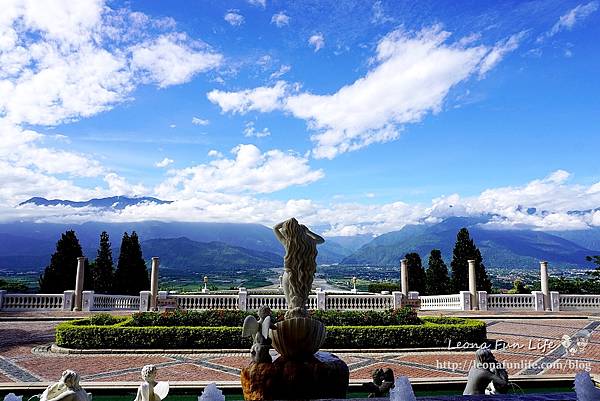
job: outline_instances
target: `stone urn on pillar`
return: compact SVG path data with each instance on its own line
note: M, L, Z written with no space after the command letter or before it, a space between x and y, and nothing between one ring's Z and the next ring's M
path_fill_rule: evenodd
M241 371L241 381L245 400L275 400L334 398L345 398L349 380L349 369L343 361L333 354L318 351L327 336L324 325L319 321L310 317L307 310L309 296L316 269L317 244L323 243L324 239L299 223L294 217L274 226L274 234L286 249L282 286L288 308L284 320L276 323L270 331L273 346L280 356L273 362L262 362L254 361Z

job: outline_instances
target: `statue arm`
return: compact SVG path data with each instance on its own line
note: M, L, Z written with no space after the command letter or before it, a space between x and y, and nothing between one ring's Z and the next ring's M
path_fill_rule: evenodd
M325 242L325 241L322 237L317 234L313 232L305 226L303 225L304 229L305 227L306 234L314 240L315 240L317 244L321 244Z
M280 230L283 226L283 222L276 224L273 228L274 233L276 237L280 242L281 243L285 245L285 238L281 232Z

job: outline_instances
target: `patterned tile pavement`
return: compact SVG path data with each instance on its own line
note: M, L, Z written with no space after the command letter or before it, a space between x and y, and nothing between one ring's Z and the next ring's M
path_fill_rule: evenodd
M250 363L247 353L175 354L116 354L94 355L68 355L51 353L43 346L52 342L56 321L0 321L0 383L15 382L32 382L56 380L62 371L68 368L78 371L84 381L134 382L139 380L139 373L143 365L154 364L158 366L160 379L174 381L196 381L239 382L240 369ZM588 369L595 373L600 373L600 322L582 318L572 319L511 319L500 316L495 319L486 319L489 339L498 344L505 344L505 348L494 351L498 360L504 363L511 375L525 375L572 374L583 369ZM413 378L465 377L473 358L473 352L456 349L447 349L435 351L417 352L339 352L338 356L345 360L351 371L351 379L369 379L373 370L379 367L393 369L396 375L406 375ZM587 340L568 353L561 344L564 335L574 338L580 337Z

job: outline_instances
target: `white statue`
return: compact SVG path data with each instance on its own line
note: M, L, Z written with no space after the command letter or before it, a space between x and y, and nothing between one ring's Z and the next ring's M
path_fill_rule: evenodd
M9 393L4 397L4 401L22 401L23 396L18 396L14 393Z
M257 321L255 317L251 315L247 316L244 321L242 331L242 337L253 337L253 345L251 349L251 353L253 361L259 363L272 362L269 350L271 347L271 341L269 337L269 330L271 329L275 330L276 327L272 321L270 308L264 305L260 307L258 312L259 320Z
M306 308L316 268L317 245L325 242L323 238L309 230L306 226L299 224L295 217L278 224L274 226L273 230L277 238L282 244L286 251L284 259L284 271L282 279L282 285L289 311L286 314L286 318L295 317L304 317L307 315Z
M399 376L396 380L393 388L389 391L390 397L390 401L415 401L417 400L413 390L409 379L405 376Z
M145 365L142 369L141 374L143 381L138 388L136 397L134 401L160 401L167 397L169 390L169 382L157 382L156 380L157 368L153 365Z
M210 383L210 384L206 386L201 396L198 397L198 401L225 401L225 397L222 392L222 391L218 389L215 383Z
M574 386L577 397L577 400L587 401L590 400L600 400L600 388L597 388L591 378L590 373L585 371L581 371L576 374L574 382Z
M79 382L79 375L75 372L71 370L67 370L63 372L59 381L53 384L49 385L40 397L40 401L91 401L91 398L85 390L80 387Z

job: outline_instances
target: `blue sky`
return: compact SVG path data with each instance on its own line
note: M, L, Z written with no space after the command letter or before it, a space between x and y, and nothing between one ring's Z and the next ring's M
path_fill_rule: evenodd
M2 219L27 218L54 220L173 220L250 221L268 224L295 214L312 224L324 224L332 234L378 233L455 214L497 213L499 225L545 229L579 229L600 225L600 213L593 210L576 219L566 212L600 207L600 171L595 150L600 144L600 23L599 1L462 2L332 1L108 1L28 3L9 1L0 21L0 132L5 146L0 145L0 215ZM110 195L148 195L176 201L172 206L143 205L115 213L65 208L14 207L33 195L77 200ZM551 212L533 216L520 213L520 204Z

